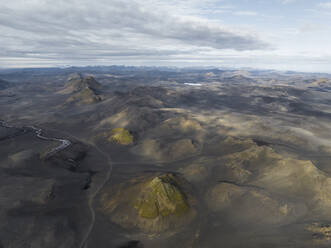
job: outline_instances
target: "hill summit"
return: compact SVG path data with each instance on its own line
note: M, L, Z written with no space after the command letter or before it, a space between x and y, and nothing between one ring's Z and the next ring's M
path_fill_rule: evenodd
M94 79L94 77L90 76L84 77L78 73L75 73L70 75L65 86L65 88L59 93L68 94L74 94L68 98L66 102L66 103L85 104L89 104L98 102L103 100L103 96L100 93L102 86L101 84Z
M67 93L71 93L83 90L86 88L88 88L94 91L100 90L102 86L100 83L95 80L93 76L91 76L83 77L81 74L75 73L69 76L67 83L65 87L69 92Z
M193 205L192 196L188 193L187 182L182 178L172 173L164 173L145 178L135 179L128 184L122 185L120 190L112 191L115 189L110 189L103 193L101 200L101 211L110 217L112 221L124 227L135 227L146 233L159 233L173 230L191 222L195 216L196 212L192 206Z
M165 217L169 215L175 215L179 216L185 214L189 209L186 199L185 195L178 186L176 178L171 174L154 177L146 187L147 191L143 193L141 198L137 199L135 206L138 211L140 216L144 218L149 218L153 219L161 216Z

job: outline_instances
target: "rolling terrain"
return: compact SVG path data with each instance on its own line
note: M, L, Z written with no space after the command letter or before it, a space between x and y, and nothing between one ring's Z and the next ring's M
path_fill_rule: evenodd
M152 248L283 247L330 247L331 243L331 75L325 74L248 70L148 68L120 67L101 67L5 70L0 72L0 176L0 219L0 247L13 247L142 248Z

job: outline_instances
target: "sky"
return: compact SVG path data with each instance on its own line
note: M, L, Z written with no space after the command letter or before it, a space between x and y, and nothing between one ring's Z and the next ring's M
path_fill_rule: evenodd
M313 72L331 72L331 0L156 0L11 0L0 2L0 68L19 67L39 67L105 65L166 66L188 67L197 66L231 67L236 68L247 67L261 69L291 70Z

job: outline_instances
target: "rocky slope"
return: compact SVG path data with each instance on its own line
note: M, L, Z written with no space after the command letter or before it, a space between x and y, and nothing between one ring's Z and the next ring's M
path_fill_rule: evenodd
M79 74L74 74L69 77L64 89L58 92L61 94L70 94L70 95L66 101L66 104L75 104L79 105L84 104L91 104L96 103L102 101L104 97L101 94L102 85L95 80L92 76L84 77L83 77Z
M73 74L72 74L68 77L67 82L64 89L60 92L65 93L72 93L80 91L86 88L89 88L93 90L100 90L102 86L102 85L95 80L94 77L91 76L83 77L81 74L75 73Z

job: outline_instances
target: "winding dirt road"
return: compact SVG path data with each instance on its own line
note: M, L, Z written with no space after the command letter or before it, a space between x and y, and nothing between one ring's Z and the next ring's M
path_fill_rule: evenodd
M87 248L87 241L93 229L95 221L95 212L93 206L93 202L95 197L105 185L108 181L110 177L113 167L111 161L110 156L104 152L97 146L88 142L88 144L92 146L101 154L107 159L108 169L104 179L101 183L96 189L96 190L89 195L88 201L88 205L91 215L91 222L87 229L86 233L82 239L80 243L79 248ZM57 153L67 148L72 144L70 140L44 136L43 133L42 135L43 130L34 126L30 126L16 127L11 125L5 121L0 120L0 127L9 128L14 128L18 129L31 130L35 133L38 138L44 140L61 142L60 146L55 147L45 155L48 157L52 156ZM85 143L78 138L66 132L54 129L50 129L57 132L65 134L69 137L72 137L77 140Z
M107 161L108 167L105 177L98 187L97 187L95 191L90 193L88 200L88 205L91 215L91 222L87 229L87 230L78 247L81 248L87 248L87 242L92 231L95 223L95 211L93 207L93 205L94 199L97 195L103 188L109 180L110 179L113 167L113 164L109 155L101 150L99 147L92 143L75 136L65 131L56 129L48 128L49 129L65 135L83 143L87 143L88 144L94 148L103 156L104 156Z
M80 243L79 248L86 248L88 239L93 229L95 222L95 212L93 206L93 202L95 197L101 190L109 180L112 172L112 163L109 155L104 152L99 148L95 145L88 142L87 143L96 149L99 153L105 157L107 161L108 167L105 177L98 187L89 195L88 200L88 205L91 215L91 222L85 234ZM34 126L25 126L20 128L13 126L2 120L0 120L0 127L21 129L34 131L34 132L39 139L50 141L54 141L61 142L60 145L52 149L46 155L47 158L69 147L72 143L70 140L58 138L44 136L42 133L42 129ZM69 137L72 137L80 142L85 143L85 142L80 140L79 138L72 135L64 131L60 131L55 129L49 129L57 132L65 134Z
M88 239L93 229L95 222L95 212L93 206L93 202L95 197L105 185L108 181L111 175L113 167L110 157L107 153L103 152L100 148L90 142L86 142L93 147L101 154L105 157L107 161L108 167L105 177L98 187L89 195L88 200L88 205L91 215L91 222L87 229L85 234L80 243L79 248L86 248ZM47 158L69 147L72 143L70 140L51 137L43 136L43 130L34 126L24 126L20 128L13 126L6 122L0 119L0 126L6 128L12 128L28 130L32 130L36 135L39 139L51 141L56 141L61 143L59 146L55 147L49 151L46 155ZM69 137L72 137L80 142L85 143L85 142L76 137L71 134L67 133L67 132L54 129L49 129L57 132L65 134Z
M104 180L98 187L90 196L88 201L88 205L91 213L91 223L84 238L83 238L80 246L78 247L82 248L86 248L87 246L87 241L93 229L95 221L95 212L93 206L93 202L96 195L102 190L105 185L109 180L112 172L112 165L111 161L110 156L102 151L96 146L93 147L101 153L101 154L107 158L107 162L109 166L109 168L107 171L106 176Z

